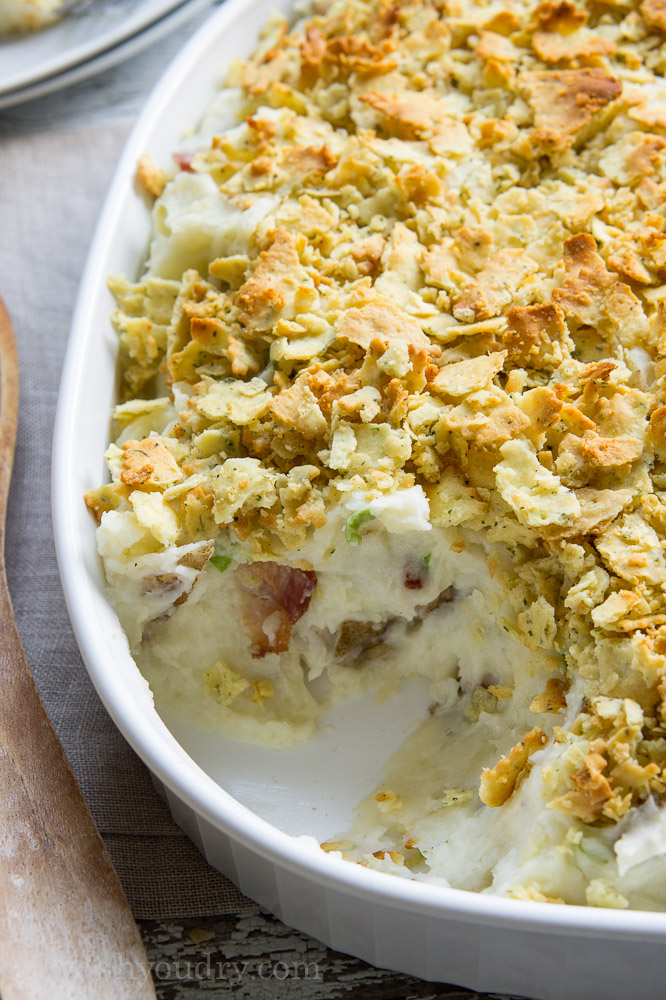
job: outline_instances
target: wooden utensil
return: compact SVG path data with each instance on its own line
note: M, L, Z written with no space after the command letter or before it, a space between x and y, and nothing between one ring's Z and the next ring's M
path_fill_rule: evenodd
M13 330L4 305L0 299L0 995L7 1000L156 1000L142 941L120 883L38 693L20 641L6 579L4 549L7 504L17 429L18 369Z

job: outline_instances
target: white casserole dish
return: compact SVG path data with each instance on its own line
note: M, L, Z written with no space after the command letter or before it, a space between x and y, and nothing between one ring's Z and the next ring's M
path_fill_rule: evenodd
M149 207L133 182L137 159L145 151L164 164L183 131L193 125L219 87L230 59L250 53L262 24L273 8L289 9L289 0L228 0L188 44L157 85L122 154L92 244L82 282L63 374L54 441L53 496L56 544L63 585L74 629L94 684L114 721L163 787L174 817L213 865L233 879L243 891L289 923L336 948L399 971L487 991L516 993L536 998L586 1000L663 997L662 947L666 936L665 914L605 910L510 900L404 880L345 862L322 852L316 844L346 827L355 804L376 784L382 765L425 711L428 693L416 684L402 697L377 708L364 701L341 707L312 743L280 751L233 742L157 714L146 684L129 655L126 639L105 597L102 568L95 546L95 525L82 500L83 492L101 481L116 374L116 339L107 318L114 303L106 286L107 274L121 271L133 278L142 263L150 232Z

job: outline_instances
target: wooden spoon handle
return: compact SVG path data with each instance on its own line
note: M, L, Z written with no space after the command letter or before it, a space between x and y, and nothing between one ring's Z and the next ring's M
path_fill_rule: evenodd
M13 612L0 547L0 992L3 1000L156 1000L142 941L117 876L38 693L22 647ZM16 399L7 398L12 386L17 390L17 378L12 378L12 330L0 300L0 542L1 546L14 439Z

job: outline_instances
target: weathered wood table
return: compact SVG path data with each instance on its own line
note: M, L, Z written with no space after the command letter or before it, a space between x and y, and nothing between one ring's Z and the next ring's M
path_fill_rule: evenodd
M483 996L458 987L430 983L411 977L377 969L361 961L331 950L315 940L289 928L264 910L256 914L180 921L139 921L160 1000L211 1000L231 995L237 1000L418 1000L475 1000Z
M91 766L100 766L99 713L92 724L77 720L78 730L73 733L72 688L63 691L62 667L74 669L75 650L59 591L48 526L48 456L58 371L76 287L90 232L116 154L154 82L189 32L196 27L196 20L189 28L112 71L60 93L0 112L0 290L12 309L20 348L29 359L21 375L26 407L43 406L37 421L25 409L10 514L10 582L24 645L57 728L81 781ZM469 991L386 972L330 950L248 903L243 911L227 915L139 921L152 966L160 1000L200 1000L228 996L258 1000L349 998L353 1000L475 997ZM137 913L141 916L140 894L131 892L137 861L124 863L124 839L146 832L118 828L123 812L98 799L90 802ZM57 236L53 234L55 212L81 213L80 246L61 248L69 263L68 271L59 258ZM71 150L49 176L49 190L44 190L40 165L33 160L72 145L84 147L87 134L97 154L85 162ZM166 826L147 840L143 864L153 867L176 837ZM77 188L63 172L73 169L101 172L95 183L86 187L86 207L77 204ZM128 756L106 764L107 770L140 767L124 744L115 753ZM45 326L60 337L45 336L36 358L26 341ZM21 171L16 162L29 165L25 182L15 189ZM122 777L115 782L122 800ZM170 861L159 870L168 873Z

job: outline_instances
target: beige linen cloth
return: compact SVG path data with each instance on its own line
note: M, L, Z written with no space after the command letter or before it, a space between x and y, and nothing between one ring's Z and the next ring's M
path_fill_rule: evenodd
M18 445L8 514L7 565L11 592L25 650L47 708L138 918L170 918L244 912L256 908L227 879L213 870L173 822L167 808L155 792L148 772L109 719L89 680L74 639L62 595L52 540L49 479L52 429L62 362L79 279L98 212L115 163L131 122L114 125L88 123L72 130L48 131L29 124L34 111L0 115L0 292L13 318L20 357L21 395ZM107 117L97 112L91 120Z

